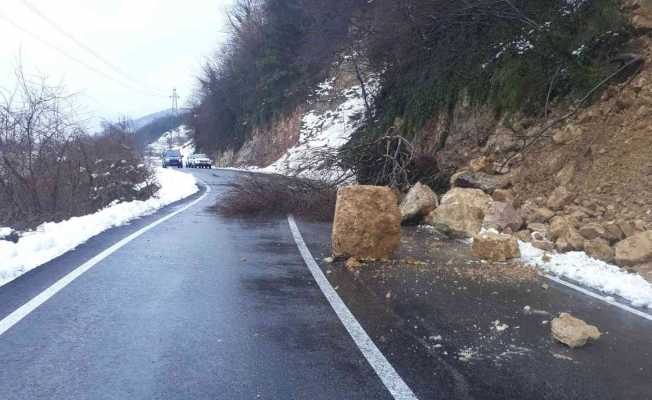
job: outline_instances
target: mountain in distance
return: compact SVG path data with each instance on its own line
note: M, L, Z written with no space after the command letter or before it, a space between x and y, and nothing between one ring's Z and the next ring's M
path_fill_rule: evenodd
M164 110L146 115L137 119L132 119L132 130L137 131L146 126L159 119L175 115L175 111L171 108ZM179 114L183 114L186 110L179 110Z
M180 109L176 114L173 109L169 109L147 115L132 121L132 126L138 145L142 148L156 141L165 133L178 128L184 124L188 110Z

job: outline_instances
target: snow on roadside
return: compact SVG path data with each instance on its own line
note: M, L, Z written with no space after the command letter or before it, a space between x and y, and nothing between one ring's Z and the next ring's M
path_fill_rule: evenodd
M583 252L553 253L548 253L536 248L529 243L519 241L521 259L529 265L535 266L550 274L572 280L590 288L595 289L607 294L621 297L629 301L636 307L652 308L652 284L637 274L629 273L618 267L592 258Z
M134 201L113 204L93 214L72 218L65 221L54 223L50 222L42 224L33 231L24 233L17 243L0 240L0 287L21 275L71 250L109 228L120 226L140 217L151 214L167 205L196 193L198 189L193 175L170 169L157 168L157 178L161 188L155 196L145 201Z

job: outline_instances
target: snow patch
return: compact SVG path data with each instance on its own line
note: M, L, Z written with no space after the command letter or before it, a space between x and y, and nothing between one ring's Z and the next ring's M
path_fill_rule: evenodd
M652 308L652 285L643 278L637 274L629 273L614 265L592 258L583 252L571 252L559 254L552 254L536 248L529 243L519 241L519 245L522 261L528 264L539 268L546 272L559 277L567 278L590 288L598 290L608 295L615 295L627 300L637 307ZM544 254L548 255L544 261Z
M315 158L318 153L338 149L347 143L352 135L363 123L366 110L362 87L358 85L345 90L339 94L343 97L343 101L335 110L321 111L314 109L306 113L302 119L299 141L297 145L287 150L283 156L270 165L264 168L245 167L241 169L251 172L273 173L331 182L337 182L348 173L337 168L323 169L315 163ZM329 79L320 84L314 94L317 99L333 95L334 87L334 79ZM370 79L366 88L369 98L372 98L379 85L376 79Z
M163 133L159 139L148 146L150 153L158 157L164 150L179 150L184 156L194 153L194 146L190 137L190 130L187 126L183 125L175 129ZM188 153L191 149L192 152Z
M198 191L195 176L170 169L157 168L157 180L161 187L155 196L146 201L114 202L109 206L95 213L55 223L51 222L42 224L33 231L24 233L17 243L0 240L0 287L21 275L81 245L91 238L110 228L123 225L137 218L151 214L165 206L194 194Z

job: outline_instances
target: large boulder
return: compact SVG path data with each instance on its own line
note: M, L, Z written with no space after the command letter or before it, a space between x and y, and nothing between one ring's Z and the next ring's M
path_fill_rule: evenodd
M456 175L455 179L451 182L454 187L479 189L488 193L493 193L495 190L508 188L511 184L512 177L509 175L492 175L482 172L465 171L467 172Z
M520 252L517 239L510 235L506 235L488 232L474 236L472 251L474 256L493 262L503 262L515 258L520 257Z
M571 202L574 196L565 186L559 186L551 193L547 200L547 207L553 210L559 210L563 208L567 204Z
M522 216L510 203L504 202L493 202L484 216L483 226L487 228L492 228L502 232L507 228L510 228L512 232L516 232L520 230L524 223L524 220Z
M552 320L551 327L551 333L554 339L572 348L581 347L585 345L590 340L596 340L600 338L601 334L597 327L588 324L582 320L574 317L567 313L561 313L559 317Z
M618 265L625 266L632 266L646 263L652 261L652 231L647 231L645 232L637 233L617 243L615 247L615 260Z
M461 188L453 188L444 195L441 199L441 205L449 204L460 203L479 208L485 213L487 212L492 202L492 198L481 190L477 189Z
M335 257L351 257L380 259L391 258L400 246L400 230L401 216L397 203L396 195L388 187L354 185L356 186L341 187L338 191L332 235L332 252Z
M426 185L417 182L409 191L402 201L399 207L401 214L401 218L402 222L419 220L434 210L438 205L438 199L436 194Z
M459 235L468 236L472 236L478 233L481 228L485 214L487 213L492 202L491 198L481 190L475 189L453 188L442 197L440 206L428 215L423 222L433 226L446 226L453 232Z
M445 227L456 237L470 237L481 231L484 215L483 210L470 204L464 203L449 203L442 204L424 219L424 223L436 227Z

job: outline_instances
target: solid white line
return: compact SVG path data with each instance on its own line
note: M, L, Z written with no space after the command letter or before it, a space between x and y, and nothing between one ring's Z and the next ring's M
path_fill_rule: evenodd
M543 274L543 276L553 281L570 288L580 292L584 294L602 301L628 312L629 312L645 319L652 321L652 315L646 313L637 309L624 304L618 302L614 299L603 296L581 287L572 283L566 281L555 276L547 274Z
M344 326L366 359L393 397L398 400L416 400L416 396L377 347L331 285L317 264L305 243L292 215L289 215L288 221L293 237L303 258L319 287Z
M204 183L206 191L203 195L182 208L171 213L146 226L135 232L106 249L78 267L56 282L48 288L0 321L0 336L2 335L40 306L83 274L130 242L157 226L192 207L204 199L210 192L210 187Z

